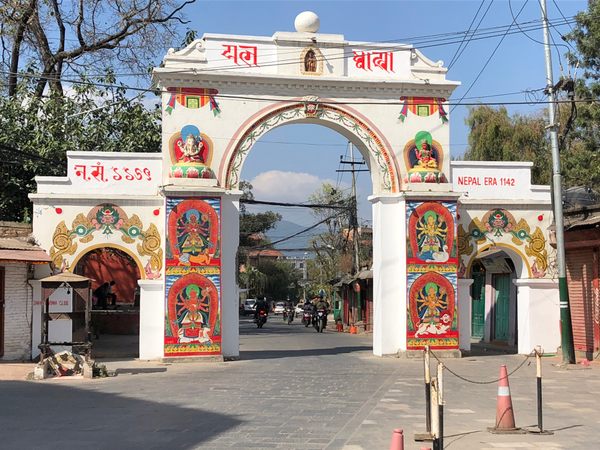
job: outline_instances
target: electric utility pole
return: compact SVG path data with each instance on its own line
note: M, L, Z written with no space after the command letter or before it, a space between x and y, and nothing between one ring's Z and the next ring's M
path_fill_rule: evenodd
M350 213L350 225L352 232L354 255L353 262L355 275L356 273L357 275L360 270L358 225L357 195L356 194L356 172L368 172L368 169L358 169L354 166L361 165L365 165L365 161L354 161L353 146L352 142L348 142L349 148L350 160L344 160L342 155L340 158L340 164L347 164L351 166L351 169L347 170L341 169L335 172L352 172L352 201Z
M564 227L562 201L562 184L560 166L560 155L558 145L557 127L555 115L555 109L556 95L553 80L551 53L549 42L549 31L546 6L546 0L541 0L540 4L542 11L546 72L546 88L550 99L548 111L549 122L548 127L551 142L553 174L553 204L556 239L560 306L562 362L566 364L574 364L575 360L568 290L566 276L566 261L564 241Z

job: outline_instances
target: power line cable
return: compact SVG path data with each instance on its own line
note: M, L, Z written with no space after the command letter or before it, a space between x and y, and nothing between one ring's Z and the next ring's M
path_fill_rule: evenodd
M459 102L467 95L478 80L492 59L498 49L506 37L510 28L508 28L506 32L502 37L491 54L490 55L484 65L467 90ZM521 13L525 7L527 3L525 2L519 11L516 17L513 18L513 25L516 20ZM450 113L454 110L456 106L452 107Z
M465 45L464 49L461 50L462 45L469 33L473 24L478 16L479 12L485 3L486 0L482 0L478 9L476 13L471 22L467 31L464 35L462 40L453 57L448 65L448 70L451 69L455 62L457 62L471 40L469 39ZM483 20L487 14L493 4L493 0L491 0L488 6L477 25L473 33L474 34L476 33Z
M398 44L385 48L379 48L379 50L408 51L413 51L417 49L427 48L454 44L460 42L457 40L449 40L443 36L454 35L460 35L466 32L455 32L430 36L440 36L433 39L428 39L421 41L415 39L416 43L402 45ZM481 36L475 37L474 33L469 41L492 38L502 35L502 30L506 29L505 34L512 28L512 24L508 26L502 26L492 27L481 30ZM246 66L234 65L225 66L203 69L200 72L206 73L214 71L235 70L246 69ZM275 62L267 64L263 64L259 67L280 66L298 63L297 58L294 52L294 57L287 60L279 60ZM541 19L520 23L524 27L529 27L528 31L542 28ZM344 51L338 56L331 56L320 59L330 61L348 57ZM557 26L568 24L575 21L575 19L566 19L562 22L553 24ZM43 76L42 78L47 80L56 79L62 79L59 77L53 77ZM190 69L182 69L180 72L187 73ZM381 42L386 43L395 42L395 40ZM147 72L138 75L147 76ZM344 44L339 47L345 49ZM514 34L518 32L512 32L508 34Z

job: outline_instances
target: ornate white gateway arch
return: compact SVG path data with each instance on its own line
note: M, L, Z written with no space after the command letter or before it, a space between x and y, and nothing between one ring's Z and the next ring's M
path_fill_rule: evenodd
M162 66L154 70L154 80L163 91L163 194L165 198L164 285L142 292L142 316L151 324L164 323L164 334L157 338L158 326L149 327L143 358L212 356L235 357L239 355L238 304L235 257L238 243L239 181L244 161L256 140L273 128L292 123L314 123L332 128L351 140L361 152L370 169L373 187L374 318L373 351L376 356L419 349L426 345L452 351L458 350L457 286L456 199L449 182L449 130L446 100L459 83L446 80L442 62L434 63L410 46L345 41L342 35L318 33L318 20L305 13L296 32L278 32L270 37L261 37L207 34L180 51L169 51ZM156 305L144 316L144 304ZM156 307L163 300L164 308Z

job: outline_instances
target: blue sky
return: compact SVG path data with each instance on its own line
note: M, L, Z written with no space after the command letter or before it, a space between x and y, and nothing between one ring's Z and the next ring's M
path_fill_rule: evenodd
M188 26L200 35L207 33L270 36L277 31L294 31L293 23L297 14L306 10L314 11L320 18L322 33L343 34L347 40L380 42L387 41L413 44L432 60L443 60L447 66L460 47L455 38L448 38L453 44L443 45L445 41L420 45L424 36L466 31L481 6L472 28L482 19L479 30L512 24L511 8L519 23L539 20L541 16L538 0L520 1L497 0L447 1L412 1L406 0L384 1L278 1L198 1L184 11L191 22ZM289 125L274 130L263 137L252 150L243 169L242 178L253 182L257 200L302 201L324 180L339 182L342 188L349 188L350 182L349 173L340 178L335 170L339 168L339 159L347 150L346 142L342 136L324 127L305 125ZM459 100L465 93L470 102L500 102L523 101L532 97L524 93L494 97L489 96L543 88L545 84L545 71L542 30L507 35L475 84L471 85L503 36L471 41L448 72L447 78L462 82L451 100ZM464 105L452 109L450 117L452 156L462 155L467 147L468 128L463 124L468 111ZM551 21L567 19L586 9L587 1L548 0L548 16ZM554 40L560 46L553 50L554 79L569 71L564 56L567 48L559 37L571 30L567 24L552 29ZM358 182L360 214L363 219L370 220L370 205L366 198L372 190L368 173L360 173ZM284 211L274 208L291 220L302 224L309 224L315 221L303 210ZM509 112L533 113L542 111L540 106L507 105Z

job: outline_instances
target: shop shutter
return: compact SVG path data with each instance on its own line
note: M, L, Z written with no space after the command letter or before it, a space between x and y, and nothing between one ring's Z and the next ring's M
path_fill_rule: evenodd
M574 345L575 351L590 352L594 352L594 327L593 318L594 294L593 290L594 258L594 248L579 248L577 249L569 249L566 257L567 261L567 277L571 316L571 320L573 331Z

